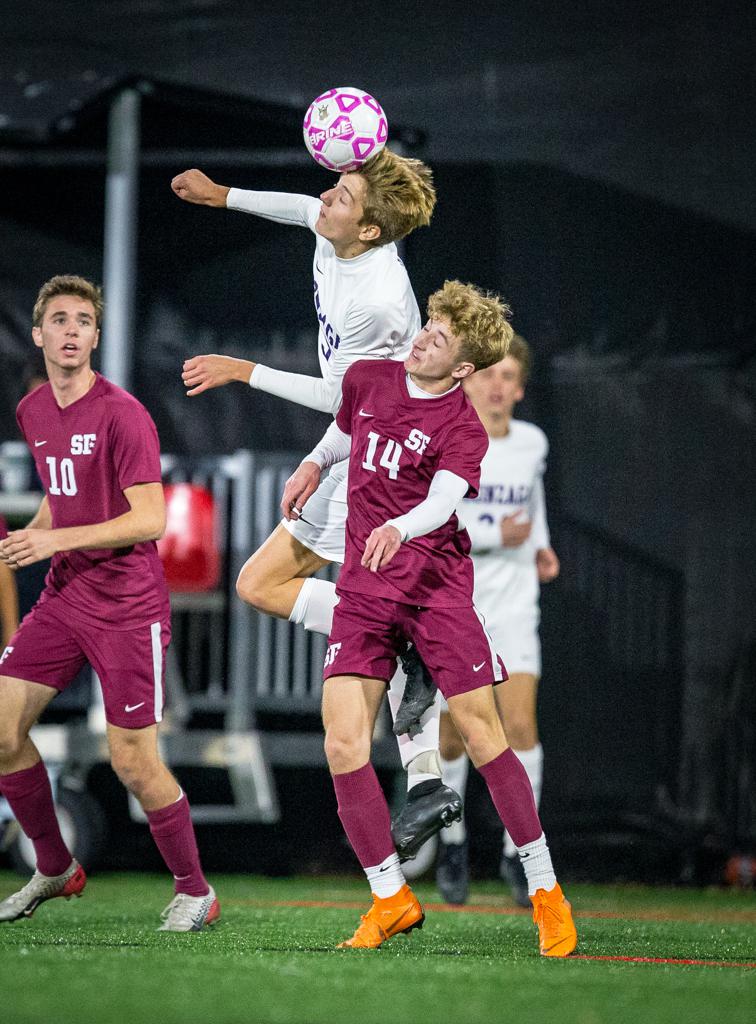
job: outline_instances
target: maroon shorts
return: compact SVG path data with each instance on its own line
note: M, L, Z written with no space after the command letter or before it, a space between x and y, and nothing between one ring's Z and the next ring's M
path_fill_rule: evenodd
M126 631L109 630L101 624L85 623L72 618L60 598L49 598L26 616L0 658L0 676L8 676L48 686L63 692L88 661L101 681L107 722L123 728L141 728L162 720L164 696L163 685L166 653L170 638L170 623L157 622Z
M472 605L452 608L419 607L351 592L341 592L335 610L324 666L324 679L339 675L357 675L389 681L394 673L399 653L404 651L407 639L412 641L439 690L447 698L507 679L507 673L482 622L482 618Z

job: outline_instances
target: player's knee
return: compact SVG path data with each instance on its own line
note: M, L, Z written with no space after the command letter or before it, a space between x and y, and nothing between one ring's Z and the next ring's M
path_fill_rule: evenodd
M366 763L370 755L370 741L357 732L353 733L335 728L328 728L325 734L324 746L327 762L332 772L337 774L356 770Z
M269 613L268 588L264 578L251 566L243 566L236 583L236 591L239 598L259 611L265 613Z
M471 717L458 726L465 748L473 763L477 765L486 763L494 757L507 745L503 729L499 721L491 721L477 717Z
M121 782L130 791L138 796L152 775L153 771L153 766L145 761L138 749L126 744L111 750L111 766Z

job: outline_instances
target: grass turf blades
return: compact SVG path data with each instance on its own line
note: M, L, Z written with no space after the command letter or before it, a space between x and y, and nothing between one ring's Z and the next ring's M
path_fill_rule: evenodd
M82 900L48 902L31 919L0 927L0 988L7 1024L80 1024L131 1021L287 1024L371 1024L393 1019L469 1022L499 1021L574 1024L724 1021L734 1024L752 1020L756 986L756 920L756 901L749 894L633 887L566 887L576 912L581 956L705 961L704 965L589 959L545 961L538 956L535 930L527 912L516 910L496 882L473 885L470 908L452 911L435 905L439 896L430 884L415 886L427 912L424 931L394 938L379 951L335 950L336 944L351 933L370 901L363 881L342 878L275 879L240 876L212 877L223 907L223 919L214 929L190 935L158 934L159 912L172 895L165 876L104 875L92 877ZM18 876L0 872L0 893L18 887Z

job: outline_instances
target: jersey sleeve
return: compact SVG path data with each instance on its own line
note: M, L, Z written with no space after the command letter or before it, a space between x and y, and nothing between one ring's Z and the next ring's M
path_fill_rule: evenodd
M473 498L477 496L480 482L481 464L488 447L488 437L476 414L474 420L470 418L465 422L451 428L444 443L436 470L446 470L467 481L468 485L467 493L461 497Z
M277 370L260 364L256 364L249 381L251 387L310 408L320 411L335 414L341 403L341 377L328 379Z
M110 437L111 452L114 466L117 474L119 487L123 491L134 485L161 481L160 449L157 431L152 419L143 407L137 405L136 409L122 407L114 414L111 422Z
M305 195L274 192L245 190L231 187L226 199L226 207L236 211L254 214L277 223L306 227L312 231L319 215L321 204L318 199Z

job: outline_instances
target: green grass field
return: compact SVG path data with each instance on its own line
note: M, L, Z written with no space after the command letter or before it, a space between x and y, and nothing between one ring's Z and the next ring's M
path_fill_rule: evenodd
M551 961L540 959L529 914L515 910L496 882L475 884L470 907L460 911L442 907L431 884L415 884L428 913L423 930L395 938L379 951L339 951L334 944L351 934L366 903L366 884L355 878L276 879L236 876L213 878L222 903L223 920L214 929L194 935L157 934L160 911L172 895L165 877L137 875L94 876L81 900L54 900L43 906L31 920L0 926L0 1020L7 1024L65 1024L154 1022L160 1024L295 1022L310 1024L370 1024L387 1021L449 1024L506 1020L510 1024L662 1022L739 1024L756 1021L756 899L747 893L575 885L567 887L576 912L582 959ZM702 961L706 964L663 963L594 959L589 957L620 957ZM0 893L19 888L18 876L0 872Z

